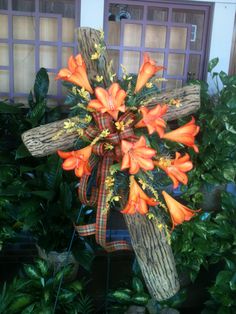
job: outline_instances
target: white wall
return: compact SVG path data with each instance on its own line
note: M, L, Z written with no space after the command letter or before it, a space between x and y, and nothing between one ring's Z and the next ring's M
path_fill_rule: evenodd
M219 57L219 62L218 66L214 69L216 72L223 71L228 73L229 68L232 39L234 26L234 22L236 10L236 0L225 0L227 1L220 0L216 1L210 0L202 0L202 1L215 3L215 6L213 14L213 21L211 39L210 52L209 59L216 58L214 57ZM208 82L210 86L210 90L213 94L215 90L214 84L210 77L208 77Z
M81 0L81 24L80 22L81 27L89 27L97 29L102 29L103 27L104 13L104 0Z
M227 74L229 68L230 56L234 21L236 9L236 0L200 0L203 2L210 2L215 3L215 8L213 14L213 20L211 41L210 52L210 59L215 57L219 57L220 61L218 66L216 67L216 71L224 70ZM98 29L103 28L104 10L104 0L81 0L81 26L87 26ZM213 84L208 77L208 81L213 92ZM177 0L172 1L178 3Z

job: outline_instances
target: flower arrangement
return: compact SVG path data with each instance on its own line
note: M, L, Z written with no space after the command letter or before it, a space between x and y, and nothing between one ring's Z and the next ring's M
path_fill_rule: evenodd
M111 85L107 88L103 85L103 78L98 75L93 83L89 81L85 63L81 54L69 57L68 68L64 68L59 71L57 78L73 84L71 92L79 95L81 100L77 105L79 117L68 119L64 124L64 128L68 132L76 129L80 148L69 152L58 151L59 156L63 159L62 168L67 171L74 170L75 175L80 179L78 194L82 203L96 207L96 222L85 226L78 226L77 231L83 236L95 234L97 242L108 251L131 248L125 241L106 242L106 227L108 211L114 206L119 207L122 214L127 215L141 214L155 220L158 228L164 228L168 236L169 228L164 222L160 221L156 212L164 211L169 213L172 223L172 230L178 225L191 219L197 211L193 210L178 202L164 190L162 191L155 180L156 174L164 172L173 182L173 188L177 188L181 184L185 185L189 182L187 174L193 167L189 154L183 151L184 146L191 148L197 153L198 148L195 142L195 138L199 131L199 127L195 123L194 117L187 123L174 130L170 130L166 121L165 116L170 106L182 106L178 99L173 99L168 103L158 103L154 105L146 105L147 96L157 93L155 74L163 69L145 52L142 65L136 78L129 75L123 66L123 79L114 83L114 74L110 74ZM181 143L181 151L171 152L164 147L169 142ZM98 57L94 55L90 58L95 62Z

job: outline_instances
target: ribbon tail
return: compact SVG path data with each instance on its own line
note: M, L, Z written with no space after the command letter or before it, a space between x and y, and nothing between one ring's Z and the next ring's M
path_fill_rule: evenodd
M105 180L107 176L109 173L109 169L113 162L112 158L108 156L104 156L104 157L101 162L100 169L101 169L100 186L98 194L98 201L96 221L96 231L95 235L97 243L101 245L106 251L111 252L119 250L130 250L132 249L130 245L125 241L120 241L106 242L107 219L106 200L106 196L107 192L106 191Z

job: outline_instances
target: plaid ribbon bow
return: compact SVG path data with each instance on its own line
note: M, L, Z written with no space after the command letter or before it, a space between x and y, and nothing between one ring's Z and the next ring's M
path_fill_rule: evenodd
M111 252L119 250L131 250L131 246L127 242L122 240L118 241L108 242L106 240L107 214L106 205L106 198L107 192L105 184L105 180L109 173L109 170L114 161L120 161L122 156L121 151L121 139L129 139L129 141L134 141L138 138L134 135L133 127L135 123L135 116L132 112L127 111L116 121L123 124L124 129L119 131L115 127L113 118L107 113L102 114L100 113L93 113L93 117L96 124L87 128L84 133L84 136L91 140L92 140L104 130L109 130L110 134L106 137L104 141L98 143L93 146L93 152L95 156L91 157L90 161L90 165L92 169L97 165L96 186L92 188L90 197L88 198L87 193L88 195L89 176L85 175L81 178L78 192L80 201L84 204L92 206L97 206L96 221L95 223L82 226L75 226L76 229L81 236L87 236L95 234L96 242L101 245L106 251ZM114 148L111 150L106 150L106 143L112 144Z

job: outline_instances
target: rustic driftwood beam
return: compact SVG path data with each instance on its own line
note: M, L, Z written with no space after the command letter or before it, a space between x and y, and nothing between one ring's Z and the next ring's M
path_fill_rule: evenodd
M102 76L103 76L103 80L105 84L105 85L109 85L110 81L108 71L107 72L108 64L108 54L106 49L99 60L91 60L92 53L93 55L95 51L95 49L94 45L99 43L100 41L100 32L94 29L85 27L80 27L82 28L78 28L77 32L78 38L78 44L79 52L81 52L87 68L88 78L89 76L90 81L95 79L97 75Z
M138 214L132 215L123 215L131 237L131 243L146 283L148 289L152 297L160 301L172 297L179 289L179 283L175 265L175 263L171 248L166 239L165 233L157 228L154 221L146 218L148 217Z
M29 130L22 134L22 139L27 148L32 155L36 157L40 157L52 154L59 150L63 150L72 149L77 138L78 138L78 134L75 130L73 133L67 133L65 132L59 136L57 140L54 139L60 130L63 130L64 122L68 120L67 119L40 126L33 129ZM187 86L182 88L167 92L158 94L146 102L146 106L152 107L153 104L162 103L169 103L171 99L180 99L181 107L169 106L168 112L165 117L166 120L172 120L180 118L188 115L193 113L199 109L200 103L200 93L199 86L195 85Z
M131 236L131 241L146 283L151 296L160 301L167 299L175 295L179 288L179 283L172 251L170 246L167 242L164 232L158 229L154 222L139 214L133 215L123 215ZM35 128L25 132L22 136L23 141L32 155L37 157L51 154L55 152L59 149L64 150L73 148L74 143L77 138L77 133L63 134L56 140L53 139L63 127L66 120L62 120L57 122L52 123ZM159 103L169 103L171 99L178 99L182 105L180 107L170 106L169 110L166 116L166 120L172 120L192 114L200 108L200 90L198 86L187 86L168 92L159 94L145 101L145 105L151 107ZM88 28L81 28L78 30L79 48L81 53L86 63L90 79L93 79L97 74L103 75L106 86L110 84L107 72L108 61L108 57L105 52L99 64L91 59L91 54L94 53L94 44L99 42L99 32Z

